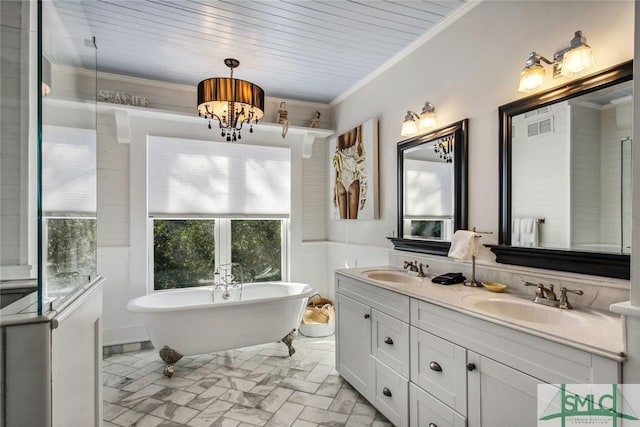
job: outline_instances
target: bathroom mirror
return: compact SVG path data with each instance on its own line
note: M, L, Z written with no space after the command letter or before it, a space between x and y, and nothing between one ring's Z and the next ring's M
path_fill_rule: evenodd
M499 245L490 247L497 257L497 262L626 279L630 276L631 234L631 152L633 91L632 86L632 61L598 73L500 107L500 228Z
M454 230L467 228L467 154L468 120L466 119L429 133L399 142L397 147L398 195L397 209L398 227L398 237L390 238L396 250L401 250L447 256Z

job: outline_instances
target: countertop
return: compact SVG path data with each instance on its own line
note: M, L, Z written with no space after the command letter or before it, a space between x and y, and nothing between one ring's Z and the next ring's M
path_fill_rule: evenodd
M419 278L412 276L411 284L369 279L366 274L373 271L392 271L408 275L404 270L387 266L335 270L336 273L452 310L487 321L618 361L625 360L624 352L623 329L621 317L613 313L577 307L572 310L564 310L554 307L546 306L532 302L533 288L530 299L509 293L508 289L502 293L491 292L483 288L467 287L461 284L444 286L432 283L430 277ZM509 301L521 304L522 310L529 310L529 306L541 315L541 321L530 321L518 319L518 312L514 317L490 312L477 307L479 300L481 305L487 301Z

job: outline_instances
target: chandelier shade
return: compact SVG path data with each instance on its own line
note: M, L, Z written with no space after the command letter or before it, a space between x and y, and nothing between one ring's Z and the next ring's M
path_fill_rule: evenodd
M233 69L239 65L239 61L228 58L224 62L231 70L231 77L208 78L200 82L197 89L198 109L199 116L209 119L218 121L222 137L226 137L226 141L235 141L241 138L241 127L246 123L250 125L250 132L253 132L253 124L257 124L259 120L263 118L265 98L263 89L253 83L243 80L233 78Z

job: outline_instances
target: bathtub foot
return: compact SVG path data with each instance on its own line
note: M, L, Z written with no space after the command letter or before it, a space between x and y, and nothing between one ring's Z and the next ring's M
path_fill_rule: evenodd
M281 341L287 346L289 354L289 356L292 356L295 352L295 350L292 344L295 335L296 329L294 329L286 335Z
M166 364L163 372L165 376L169 378L172 376L175 370L175 365L183 356L183 355L167 346L164 346L159 352L160 357Z

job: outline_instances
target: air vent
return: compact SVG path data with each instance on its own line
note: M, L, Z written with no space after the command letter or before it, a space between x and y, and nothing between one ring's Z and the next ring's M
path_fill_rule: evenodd
M527 129L527 136L532 137L549 133L553 132L553 122L552 117L545 119L528 124Z

